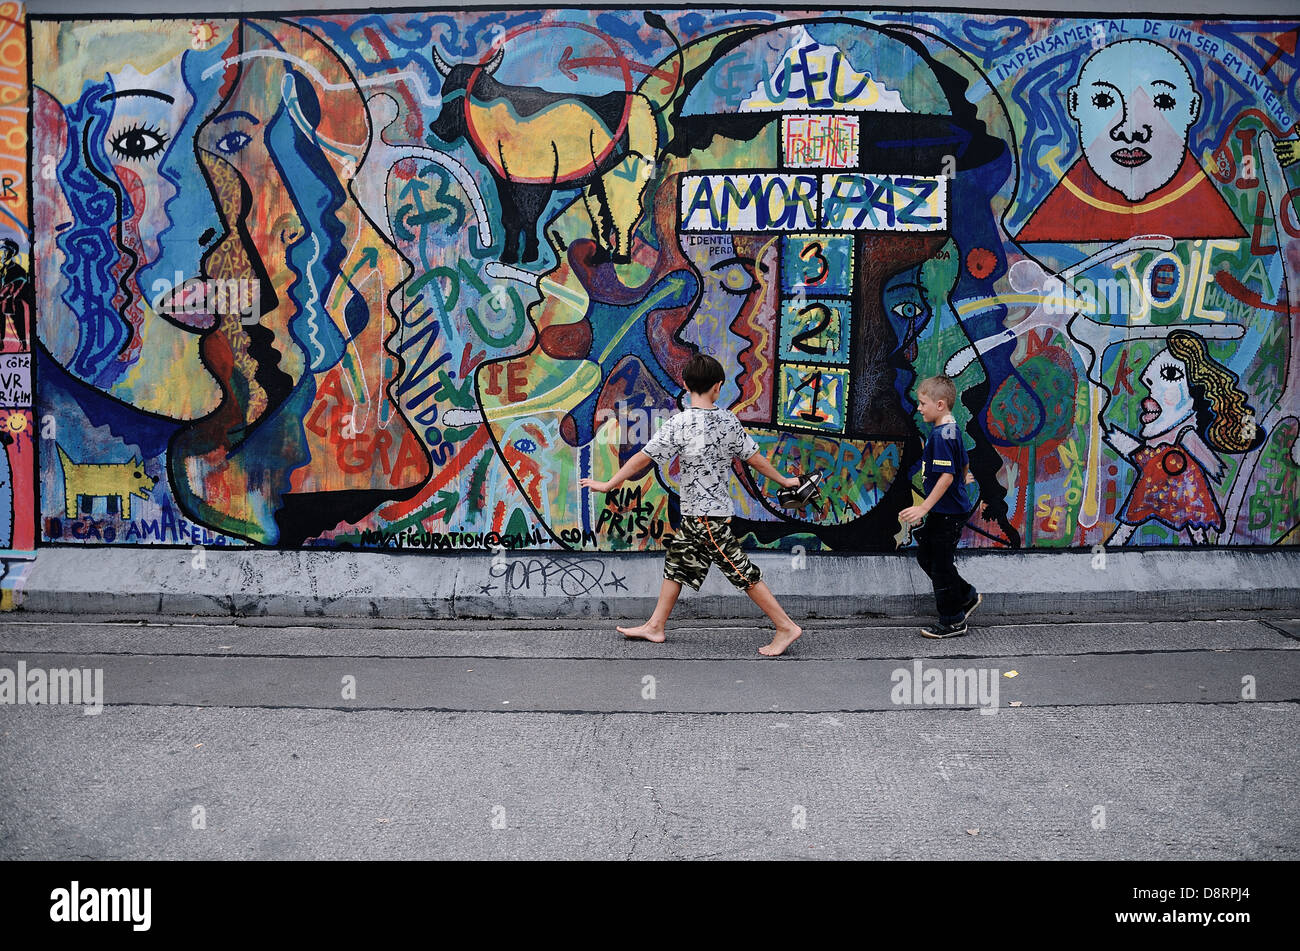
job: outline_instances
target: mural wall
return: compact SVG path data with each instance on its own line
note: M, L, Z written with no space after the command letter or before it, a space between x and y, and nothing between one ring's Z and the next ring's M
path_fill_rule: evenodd
M31 20L32 265L20 197L3 207L6 355L34 350L40 457L38 530L43 543L452 549L561 548L613 551L659 548L677 520L676 470L653 472L606 497L579 488L580 476L609 477L679 406L683 363L699 348L729 369L721 397L782 469L825 473L821 509L783 510L772 486L737 466L738 532L753 546L885 552L910 543L897 515L918 497L922 434L915 384L940 371L952 376L984 513L971 519L964 545L1007 548L1295 544L1300 538L1300 159L1297 22L1187 21L752 10L508 10L223 19ZM8 467L31 466L33 416L8 388ZM35 337L24 328L34 285ZM21 87L0 110L26 108Z
M28 137L28 84L27 41L21 5L3 2L0 6L0 610L12 601L13 580L23 571L13 560L32 558L35 545L35 447L33 442L32 331L33 297L30 277L31 259L27 181Z

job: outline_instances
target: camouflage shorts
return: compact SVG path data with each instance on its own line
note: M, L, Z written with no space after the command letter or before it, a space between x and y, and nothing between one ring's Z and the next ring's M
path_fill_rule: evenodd
M698 591L706 577L711 563L718 564L732 585L746 591L762 579L761 570L749 560L731 531L729 518L683 515L680 528L667 547L664 571L664 579L687 585Z

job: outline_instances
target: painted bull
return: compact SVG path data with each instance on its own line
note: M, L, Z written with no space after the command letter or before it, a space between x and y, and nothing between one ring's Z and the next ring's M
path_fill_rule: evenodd
M485 64L449 64L434 50L434 64L443 77L441 114L430 124L433 134L449 145L463 137L492 173L500 200L505 233L502 262L535 261L538 256L538 221L556 188L581 188L596 240L611 261L628 261L631 233L641 211L641 196L651 176L658 143L657 122L649 100L637 93L620 91L590 96L555 93L537 87L504 85L493 77L505 54L501 49ZM518 252L521 233L525 243L522 260Z

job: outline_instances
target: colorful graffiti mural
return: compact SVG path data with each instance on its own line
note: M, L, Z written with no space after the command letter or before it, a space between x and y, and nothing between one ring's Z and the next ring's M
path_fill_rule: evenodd
M36 453L33 437L33 412L32 339L33 303L27 179L28 139L28 95L27 41L21 5L13 3L0 4L0 610L13 605L13 593L24 570L14 560L32 558L36 543L35 487Z
M677 520L676 470L654 471L608 497L578 487L580 477L608 478L682 401L681 367L696 349L714 354L731 373L721 396L783 470L824 472L819 510L783 510L771 486L736 468L737 532L750 546L888 552L909 542L897 515L917 499L922 439L915 384L938 371L952 375L983 508L963 537L971 548L1295 544L1300 538L1300 160L1297 22L754 10L513 9L219 19L31 19L32 256L17 203L4 253L5 315L37 381L36 403L14 403L7 465L31 465L33 424L40 419L39 538L46 543L449 549L554 548L617 551L659 548ZM26 116L28 89L2 86L0 108Z

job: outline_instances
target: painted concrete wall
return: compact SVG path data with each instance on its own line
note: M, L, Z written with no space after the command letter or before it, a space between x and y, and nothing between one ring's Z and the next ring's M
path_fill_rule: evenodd
M782 469L826 473L821 509L792 511L739 466L732 481L741 531L753 546L887 552L910 542L896 515L917 496L923 430L915 399L919 379L947 372L963 393L956 410L984 505L963 538L967 547L1294 545L1300 520L1296 313L1300 300L1300 236L1296 22L1045 18L912 12L891 14L668 10L660 17L625 8L309 15L260 19L31 19L31 85L0 86L0 108L31 119L31 236L25 229L26 135L3 140L15 172L5 287L16 288L5 348L35 364L35 407L5 390L12 548L47 543L464 549L493 545L617 551L657 548L676 520L676 468L653 472L609 498L580 489L580 476L610 476L679 405L683 362L698 348L719 357L730 373L721 397Z
M22 5L0 2L0 555L30 558L36 544L35 469L36 450L33 438L33 407L32 352L34 347L27 178L29 77L27 67L27 43ZM0 610L12 604L11 581L22 569L10 570L9 561L0 560Z

